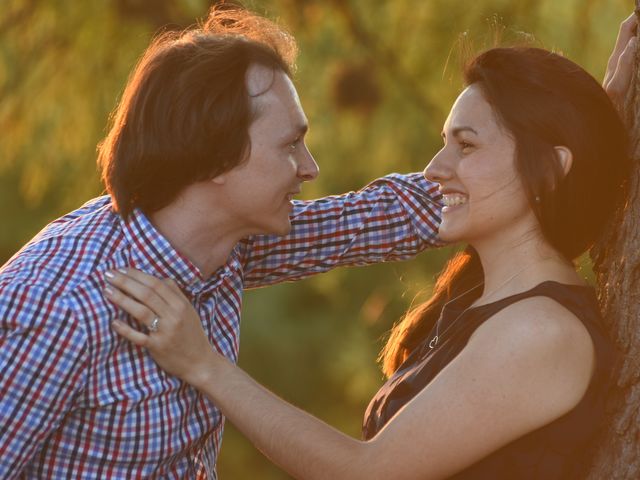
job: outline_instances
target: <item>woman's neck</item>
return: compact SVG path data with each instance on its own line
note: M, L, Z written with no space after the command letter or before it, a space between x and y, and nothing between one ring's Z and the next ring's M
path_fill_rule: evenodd
M568 261L543 238L541 234L536 235L531 234L522 236L517 240L471 245L476 249L483 267L484 275L484 286L482 296L475 301L473 305L487 303L530 289L544 281L553 280L561 283L578 284L585 284L576 272L574 266Z

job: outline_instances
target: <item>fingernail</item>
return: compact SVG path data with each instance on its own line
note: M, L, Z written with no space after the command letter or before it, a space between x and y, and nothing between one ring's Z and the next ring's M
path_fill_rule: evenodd
M121 274L127 275L127 272L125 268L117 268L118 272L123 273Z
M113 289L111 289L111 288L107 286L108 287L104 287L106 288L104 289L107 295L113 295L114 293Z
M118 328L122 325L120 321L118 320L112 320L111 324L114 328Z
M106 273L105 271L105 277L109 278L107 279L111 279L115 278L115 276L111 271L107 271Z

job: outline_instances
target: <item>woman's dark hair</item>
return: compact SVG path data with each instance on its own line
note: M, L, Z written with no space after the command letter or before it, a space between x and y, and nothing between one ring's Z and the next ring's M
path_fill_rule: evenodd
M479 86L486 101L490 104L500 123L514 138L516 147L516 168L530 203L547 241L568 260L573 260L593 245L621 203L630 166L625 128L612 103L598 82L579 66L562 56L539 48L516 47L491 49L479 55L466 66L464 72L465 84ZM483 271L478 255L472 247L468 247L449 261L437 280L432 299L412 309L394 327L380 357L385 374L391 375L430 331L447 300L463 293L483 279ZM565 146L573 153L571 170L565 176L555 150L555 146ZM468 306L483 293L479 288L463 297Z
M204 25L181 32L166 32L156 37L143 55L133 72L113 116L110 132L98 147L98 161L108 193L112 196L114 208L126 219L136 207L148 214L169 205L185 187L193 183L211 178L236 166L247 155L249 148L248 128L256 113L252 109L245 78L249 66L256 64L289 74L295 58L296 48L293 38L272 22L245 10L214 7Z

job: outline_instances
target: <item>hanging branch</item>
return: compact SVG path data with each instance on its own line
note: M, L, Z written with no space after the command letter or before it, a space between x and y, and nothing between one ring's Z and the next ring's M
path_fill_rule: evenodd
M441 113L439 108L435 106L423 92L416 81L415 77L403 67L398 57L393 50L380 45L361 23L357 15L347 0L331 0L333 6L337 9L344 19L351 33L356 40L368 53L370 57L374 59L376 64L384 68L387 72L396 82L404 87L412 101L431 118L436 118Z
M36 5L34 0L24 1L23 6L8 14L4 12L5 16L0 23L0 38L4 35L11 29L18 27L22 27L28 23L28 21L34 14Z

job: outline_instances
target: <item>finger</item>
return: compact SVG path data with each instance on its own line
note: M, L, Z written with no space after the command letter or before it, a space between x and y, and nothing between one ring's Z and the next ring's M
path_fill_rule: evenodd
M635 12L634 12L621 23L618 35L614 49L609 59L603 84L608 83L614 73L618 63L618 60L631 38L635 36L637 31L637 18Z
M176 282L169 278L167 278L163 280L163 281L168 288L172 291L176 298L183 299L188 303L190 303Z
M165 278L163 281L164 284L162 288L163 295L166 295L165 300L170 304L173 309L174 314L180 316L184 311L186 309L192 308L192 304L188 297L183 292L174 280L170 278ZM171 292L171 294L165 293L166 289Z
M113 329L116 333L131 342L139 346L148 347L150 339L149 336L132 328L124 323L117 320L114 320L111 324Z
M185 296L171 279L165 279L163 280L138 270L130 268L119 270L127 276L146 286L150 289L165 302L175 310L179 307L182 301L188 302ZM175 288L171 288L172 284Z
M134 277L130 274L137 271L128 268L127 270L111 271L105 273L105 277L107 281L118 289L136 300L155 312L159 316L169 316L170 307L164 299L159 295L154 287L155 283L151 282L151 287L133 278ZM158 283L162 283L160 280Z
M135 300L121 291L114 287L107 287L105 290L105 296L112 302L120 307L131 316L139 323L143 326L148 327L150 326L153 320L157 315L156 313L145 305Z
M630 38L636 35L637 27L637 17L635 12L627 17L621 24L619 30L612 56L612 58L617 58L621 53L624 49L628 42ZM614 65L611 66L615 66L615 61Z
M179 287L173 279L169 278L165 278L164 280L165 284L175 292L180 293L182 293Z
M609 82L605 85L605 89L614 102L619 103L623 101L630 84L634 67L634 63L637 46L637 38L632 36L619 58L616 69Z

